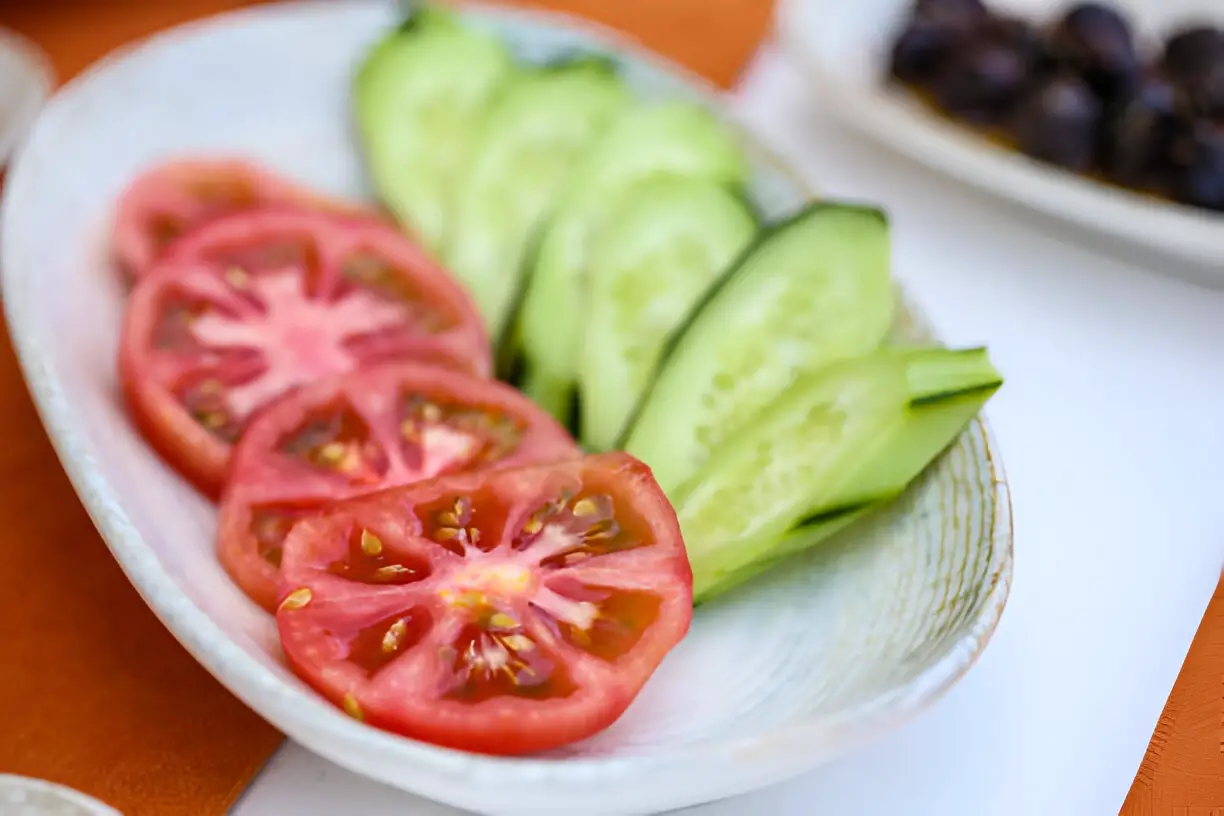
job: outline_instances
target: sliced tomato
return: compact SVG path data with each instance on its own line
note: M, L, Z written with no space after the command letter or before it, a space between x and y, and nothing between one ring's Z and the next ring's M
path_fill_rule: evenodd
M248 161L234 158L169 161L147 170L128 186L119 200L113 230L113 253L124 274L134 277L144 274L171 243L180 236L218 216L260 208L303 208L373 217L373 212L353 204L325 198Z
M119 362L122 384L134 418L156 449L211 496L220 490L230 450L257 409L293 388L379 361L403 359L431 362L486 377L491 367L490 350L480 316L462 288L391 226L370 222L359 223L305 211L260 211L229 216L194 231L133 288L126 311Z
M330 502L387 487L484 467L507 467L579 457L582 452L563 427L519 392L501 383L413 363L391 363L304 387L266 407L252 422L235 448L221 506L217 541L219 557L226 570L253 600L271 611L276 607L283 539L295 521Z
M296 523L286 540L282 560L283 581L277 621L286 658L302 678L349 714L375 726L443 746L482 753L519 754L551 749L592 735L618 719L668 653L686 634L691 620L692 578L676 516L647 466L624 453L610 453L548 465L479 471L420 482L340 503Z

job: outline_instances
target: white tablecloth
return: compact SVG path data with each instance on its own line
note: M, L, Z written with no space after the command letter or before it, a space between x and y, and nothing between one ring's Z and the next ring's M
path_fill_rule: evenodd
M1008 383L987 409L1000 441L1014 501L1016 568L1013 595L998 632L977 667L933 710L873 746L790 783L746 797L685 811L696 816L808 816L812 813L895 816L1113 816L1117 814L1224 563L1224 295L1152 272L1167 262L1104 243L940 177L825 120L808 97L817 94L781 58L767 50L742 82L735 104L760 135L793 161L825 194L885 202L893 216L895 269L952 344L988 344ZM237 807L238 816L312 815L441 816L459 813L362 779L290 745L279 753Z

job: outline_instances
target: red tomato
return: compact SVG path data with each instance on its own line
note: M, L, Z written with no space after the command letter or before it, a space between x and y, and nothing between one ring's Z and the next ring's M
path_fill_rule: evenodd
M301 677L348 713L375 726L443 746L476 752L511 755L545 750L585 738L607 727L622 714L666 655L686 635L691 619L692 577L675 514L647 466L626 454L609 453L548 465L478 471L415 483L343 502L295 524L284 544L282 597L276 616L285 655Z
M195 230L137 283L128 301L119 359L121 379L133 416L154 447L209 495L220 491L231 446L259 407L291 389L377 361L395 359L423 360L487 375L491 365L489 346L480 316L462 288L392 227L372 222L356 222L304 211L260 211L229 216Z
M217 553L228 572L252 599L271 611L276 607L283 539L294 521L334 500L446 474L490 466L507 467L579 457L580 450L563 427L516 390L497 382L412 363L391 363L307 386L271 404L252 421L234 451L220 512Z
M114 256L125 274L135 277L144 274L172 241L192 229L218 216L265 207L320 209L357 215L366 213L355 205L327 199L244 160L226 158L171 161L148 170L129 185L119 200L112 239Z

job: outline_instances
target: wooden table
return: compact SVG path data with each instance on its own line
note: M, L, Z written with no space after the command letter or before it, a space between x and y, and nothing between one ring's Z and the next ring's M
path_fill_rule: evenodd
M1224 807L1224 587L1222 583L1205 618L1122 812L1128 816L1222 816ZM9 430L8 442L0 451L0 516L6 520L8 540L76 541L81 546L103 547L61 471L29 401L6 336L0 340L0 425ZM252 4L243 0L180 0L174 4L156 0L53 0L44 3L14 4L0 12L0 22L28 35L48 51L61 78L70 77L119 44L194 17ZM551 3L634 30L646 44L667 48L674 57L726 84L733 78L737 55L746 58L765 29L768 4L752 0L656 0L644 26L640 4L590 0ZM175 649L147 611L134 605L122 613L147 616L149 634ZM179 680L200 685L201 693L218 693L200 671ZM671 33L679 29L687 34L679 43ZM711 53L712 43L721 43L722 53Z

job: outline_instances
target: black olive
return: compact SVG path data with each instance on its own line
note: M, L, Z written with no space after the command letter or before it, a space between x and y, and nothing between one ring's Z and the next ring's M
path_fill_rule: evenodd
M1149 74L1111 111L1102 139L1102 163L1107 176L1125 186L1161 189L1165 187L1172 171L1170 152L1184 125L1185 104L1174 84L1167 78L1158 74Z
M1211 26L1197 25L1177 30L1170 35L1166 41L1162 60L1164 69L1172 76L1179 78L1199 72L1212 62L1224 57L1224 31Z
M1184 89L1197 112L1208 117L1224 117L1224 31L1208 26L1193 26L1174 33L1166 42L1162 63L1163 69Z
M914 18L893 44L890 65L890 73L902 82L923 86L936 76L948 59L962 43L961 35L947 26L920 18Z
M1086 82L1076 75L1064 74L1048 78L1033 88L1017 111L1013 121L1013 130L1019 149L1032 157L1078 171L1087 170L1094 163L1103 105Z
M1039 27L1023 19L1006 16L995 16L981 25L981 29L987 37L1015 48L1022 54L1026 61L1031 78L1035 81L1048 74L1056 67L1057 58L1051 43Z
M988 18L989 13L982 0L916 0L913 7L914 16L942 22L949 25L958 24L962 26L973 25Z
M1224 128L1211 122L1199 121L1191 133L1174 146L1172 158L1179 167L1173 190L1174 197L1183 203L1218 211L1224 211Z
M1020 99L1028 81L1028 62L1023 54L1013 46L988 39L977 39L956 50L946 61L931 85L937 103L950 114L981 124L998 123L1006 117Z
M1116 10L1100 3L1084 3L1071 8L1054 27L1052 41L1055 50L1063 61L1080 74L1102 99L1109 101L1125 94L1138 79L1142 67L1128 21Z

